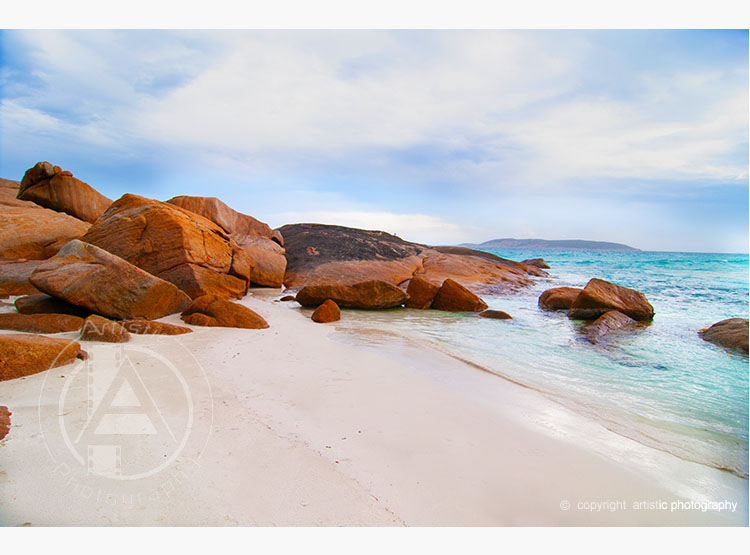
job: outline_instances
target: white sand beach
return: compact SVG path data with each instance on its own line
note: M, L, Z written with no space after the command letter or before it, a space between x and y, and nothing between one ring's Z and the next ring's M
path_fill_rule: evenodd
M92 475L65 450L58 419L78 414L85 421L88 388L62 385L72 376L75 364L0 384L0 403L13 411L11 435L0 443L0 523L7 526L85 525L432 526L573 525L747 525L747 481L730 474L682 460L610 432L601 425L576 414L542 394L487 373L407 338L380 338L372 348L346 334L348 311L335 324L314 324L296 303L275 303L279 290L254 290L241 302L265 318L271 328L260 330L194 327L194 333L171 337L134 335L128 344L138 375L167 420L179 420L185 401L157 369L159 354L180 371L192 399L190 436L175 454L159 433L120 436L124 475L130 462L165 459L164 469L138 479L118 479ZM94 363L101 364L122 346L83 342ZM736 503L734 511L701 510L700 503L727 501ZM696 503L692 509L673 505L679 501ZM162 320L181 324L176 314Z

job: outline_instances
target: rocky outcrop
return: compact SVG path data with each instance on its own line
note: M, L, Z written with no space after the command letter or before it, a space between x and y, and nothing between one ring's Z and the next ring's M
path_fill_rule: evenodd
M512 317L507 313L503 311L495 310L485 310L477 315L480 317L494 319L498 319L503 320L512 319Z
M408 299L408 294L401 289L384 281L376 280L371 280L350 285L316 285L303 287L296 295L297 302L306 307L317 307L329 299L335 302L339 307L346 308L371 309L386 309L403 305Z
M245 253L220 226L193 212L174 205L133 195L126 194L112 204L82 239L126 260L137 267L174 284L193 298L208 294L240 298L246 294L252 270L252 262Z
M97 315L91 315L84 321L81 337L82 340L115 343L123 343L130 341L130 335L126 329L118 323Z
M439 310L457 312L478 312L486 310L488 308L485 302L461 284L451 279L446 279L443 283L432 303L432 308Z
M43 314L47 313L56 314L64 314L76 316L84 318L90 314L90 311L82 307L76 306L45 294L34 294L17 298L14 304L17 311L22 314Z
M59 253L37 267L30 277L31 283L41 291L71 304L82 307L94 313L118 319L137 318L156 319L179 311L189 304L190 299L174 285L156 277L97 247L75 239L61 249Z
M542 269L550 269L550 267L546 261L542 258L535 258L533 259L527 259L522 261L522 263L531 266L535 266Z
M311 317L314 322L321 323L328 323L340 320L341 314L339 306L335 302L329 299L316 308Z
M39 162L33 167L27 170L21 182L17 197L22 200L27 200L49 209L68 214L80 220L92 223L108 208L112 201L81 180L77 179L68 171L63 171L59 166L54 166L48 162Z
M163 335L179 335L193 332L192 329L182 326L144 319L133 319L131 320L125 320L118 322L128 331L136 334Z
M710 342L728 349L737 351L748 356L749 321L745 318L730 318L716 323L707 329L699 331L699 335L706 341Z
M64 339L52 338L40 335L26 334L0 334L0 381L15 379L26 376L71 363L77 358L85 358L85 352L81 350L80 344Z
M593 320L611 310L617 310L639 321L648 321L653 319L654 309L643 293L599 279L595 278L590 280L573 302L568 312L568 316L574 319Z
M55 333L75 331L79 330L83 326L84 320L77 316L62 314L30 314L8 313L0 313L0 329L37 333Z
M18 182L4 180L0 185L0 260L43 260L55 254L61 247L72 239L81 237L89 229L89 224L66 214L44 208L32 202L15 199L18 189Z
M275 287L282 287L286 266L286 260L283 247L284 242L280 232L272 230L268 225L252 217L234 210L218 199L211 197L177 196L166 202L183 208L207 218L222 228L248 255L253 262L253 267L250 280L255 285Z
M404 284L416 275L439 284L449 278L457 280L475 292L501 292L518 289L532 283L531 275L547 275L538 268L503 259L490 253L459 247L432 247L403 240L396 236L380 231L370 231L338 226L315 224L293 224L280 228L285 240L287 264L284 286L294 289L310 285L329 284L347 285L374 279L396 285Z
M568 310L581 292L582 288L566 287L558 287L546 290L539 297L538 303L541 308L545 310Z
M192 325L218 327L226 327L250 329L262 329L270 327L263 318L247 307L231 301L223 297L212 295L207 295L195 299L185 310L180 318L187 323Z
M585 338L592 343L597 343L607 338L608 335L615 331L622 331L633 330L639 326L639 322L616 310L611 310L606 312L594 321L586 326L583 331Z
M440 286L419 276L416 276L411 279L407 288L408 299L405 306L408 308L423 309L429 309L440 288Z
M37 294L40 292L28 281L31 274L42 261L35 260L25 261L0 262L0 297L11 296Z

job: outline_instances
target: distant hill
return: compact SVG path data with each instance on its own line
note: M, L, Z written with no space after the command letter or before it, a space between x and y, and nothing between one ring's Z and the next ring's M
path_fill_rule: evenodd
M570 249L593 250L636 251L641 250L623 244L599 241L575 240L560 240L526 239L502 238L488 241L478 244L464 244L460 246L486 248L515 248L549 250L550 249Z

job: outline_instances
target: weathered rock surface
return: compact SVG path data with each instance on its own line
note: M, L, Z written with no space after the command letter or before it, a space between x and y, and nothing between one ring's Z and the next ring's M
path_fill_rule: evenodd
M558 287L545 290L540 296L538 302L539 306L545 310L568 310L571 306L573 302L581 292L582 288L566 287Z
M38 294L39 292L29 281L30 275L42 261L36 260L30 260L28 261L22 261L0 262L0 297L9 295L16 296L21 295Z
M440 288L440 286L418 275L411 279L407 288L408 299L405 306L408 308L423 309L429 309Z
M329 299L316 308L311 317L314 322L321 323L328 323L340 320L341 314L339 306L335 302Z
M503 320L512 319L512 317L507 313L503 311L495 310L485 310L477 315L480 317L494 319L498 319Z
M206 295L195 299L185 310L181 315L181 319L191 325L253 329L263 329L269 327L266 321L259 315L247 307L231 301L223 297L212 295Z
M596 278L590 280L572 304L568 312L568 316L574 319L594 320L609 310L618 310L636 320L641 321L653 320L654 310L643 293Z
M0 329L37 333L55 333L75 331L81 329L84 321L81 317L65 314L30 314L8 313L0 313Z
M81 334L81 339L89 341L97 341L115 343L122 343L130 341L130 334L121 324L97 315L90 315L84 322Z
M174 285L156 277L97 247L75 239L62 248L58 254L38 266L31 276L30 281L34 286L48 294L101 315L121 319L140 317L154 319L183 310L191 300Z
M549 264L542 258L536 258L532 259L527 259L522 261L522 263L531 266L535 266L542 269L550 269Z
M317 307L329 299L335 302L339 307L346 308L373 309L386 309L403 305L408 299L407 293L394 285L381 280L372 280L349 285L313 285L302 288L296 295L297 302L306 307Z
M11 425L11 420L12 412L10 412L6 406L0 406L0 440L4 439L10 431Z
M245 253L220 226L193 212L174 205L133 195L126 194L112 204L82 239L111 253L152 274L175 284L193 298L207 294L237 297L245 296L252 271L252 262Z
M748 354L749 320L744 318L730 318L716 323L707 329L699 332L700 336L706 341L710 342L728 349L735 350L746 355Z
M22 314L42 314L46 313L57 314L66 314L84 318L90 314L90 311L82 307L76 306L51 296L44 294L33 294L17 298L14 304L17 311Z
M71 363L77 358L82 358L86 355L78 343L63 339L51 338L45 336L28 334L0 334L0 381L8 380L26 376Z
M286 295L282 297L277 301L284 302L296 301L296 297L292 295Z
M49 209L68 214L80 220L92 223L108 208L112 201L84 182L74 177L71 172L61 170L59 166L54 166L48 162L39 162L33 167L27 170L20 184L17 197L22 200L27 200Z
M380 231L369 231L338 226L315 224L293 224L280 228L285 240L287 263L284 285L290 288L300 288L308 285L331 284L346 285L374 279L400 286L416 275L440 284L447 278L459 280L475 292L499 292L518 289L532 283L531 275L547 275L538 268L507 260L485 252L459 247L433 247L405 241L396 236Z
M286 264L281 233L273 230L266 224L248 215L235 211L217 198L209 197L179 196L171 199L167 202L203 216L218 225L245 251L253 262L253 266L250 279L253 284L274 287L281 287L283 283Z
M132 333L139 334L177 335L191 333L192 329L182 326L161 322L143 319L134 319L130 320L124 320L119 322L126 330Z
M478 312L486 310L488 307L484 301L475 294L459 283L452 279L446 279L441 286L432 304L431 308L444 311L463 312Z
M616 310L609 310L584 328L584 335L587 340L593 343L599 342L607 338L610 333L616 331L623 331L636 329L639 325L639 322Z
M0 183L0 260L43 260L55 254L61 247L72 239L81 237L89 229L89 224L66 214L47 209L29 201L15 199L18 189L18 182L3 179Z

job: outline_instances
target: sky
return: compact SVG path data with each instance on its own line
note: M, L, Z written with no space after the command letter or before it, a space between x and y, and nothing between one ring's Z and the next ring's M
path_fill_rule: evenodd
M20 180L25 170L43 159L59 165L114 200L127 192L164 200L180 194L212 196L275 227L296 222L317 222L388 231L409 240L433 244L476 243L502 237L615 241L646 250L748 252L748 31L728 31L40 31L0 31L0 177Z

